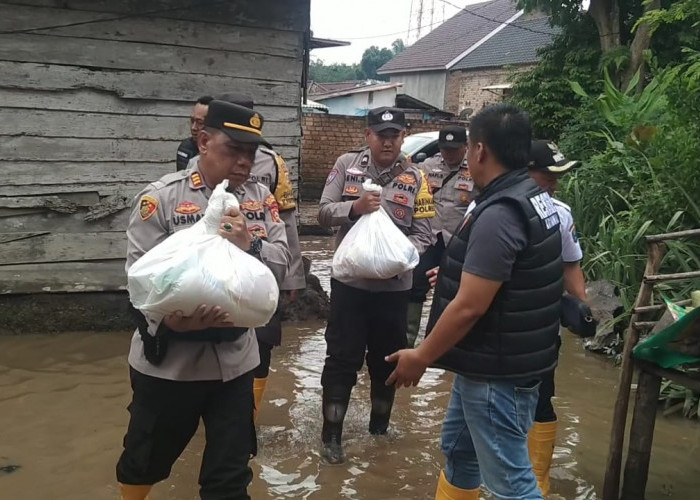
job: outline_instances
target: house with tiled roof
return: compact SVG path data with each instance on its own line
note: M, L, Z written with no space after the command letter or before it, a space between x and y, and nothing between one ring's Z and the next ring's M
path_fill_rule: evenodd
M513 70L525 70L537 62L537 51L551 42L556 30L550 26L548 18L540 13L525 14L513 0L493 0L468 6L457 14L399 54L379 69L378 73L389 77L391 82L402 83L404 92L443 110L466 117L487 105L500 100L507 94L510 87L509 78Z

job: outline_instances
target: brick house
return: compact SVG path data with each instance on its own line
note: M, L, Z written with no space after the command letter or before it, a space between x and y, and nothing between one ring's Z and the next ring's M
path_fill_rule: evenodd
M500 100L508 94L510 75L515 71L524 71L538 61L537 51L550 43L556 31L543 14L536 12L525 14L513 0L492 0L467 7L399 54L379 69L377 73L389 76L390 82L402 83L404 92L432 105L465 118L487 105Z

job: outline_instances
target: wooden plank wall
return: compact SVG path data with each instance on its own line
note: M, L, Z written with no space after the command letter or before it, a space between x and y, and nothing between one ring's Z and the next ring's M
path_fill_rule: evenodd
M309 29L309 0L226 0L22 0L0 2L0 294L117 290L124 288L125 231L131 199L145 184L175 170L174 158L178 143L189 134L187 121L193 102L199 95L235 91L250 94L266 120L264 134L287 161L296 184L301 130L299 105L304 33Z

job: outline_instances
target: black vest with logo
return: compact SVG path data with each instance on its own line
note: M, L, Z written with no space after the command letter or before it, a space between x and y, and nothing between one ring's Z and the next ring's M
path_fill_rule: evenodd
M485 379L500 378L519 378L539 375L553 369L557 362L557 341L560 317L560 302L563 291L563 274L558 217L549 197L529 177L525 169L505 174L490 183L476 199L476 206L450 240L441 264L426 334L430 333L441 314L456 295L459 286L471 229L481 213L488 207L496 203L509 203L522 214L528 240L527 246L518 254L514 263L510 280L503 283L488 310L460 342L437 361L434 365L466 376Z

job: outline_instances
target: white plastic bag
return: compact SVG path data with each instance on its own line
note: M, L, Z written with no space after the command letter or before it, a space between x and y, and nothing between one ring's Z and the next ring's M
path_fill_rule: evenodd
M238 202L234 195L226 191L229 182L225 180L214 189L203 217L191 227L177 232L149 251L134 263L128 271L128 287L131 301L137 309L167 315L179 310L186 316L191 315L200 304L219 306L228 314L236 327L256 327L266 325L276 310L279 294L279 289L275 277L265 265L218 234L220 220L226 209L233 207L238 208Z
M416 267L419 262L419 255L417 249L397 227L382 207L377 211L362 216L349 231L338 247L333 258L332 269L332 276L340 281L355 279L388 279ZM368 178L363 185L363 189L367 191L381 192L382 187L372 184Z

